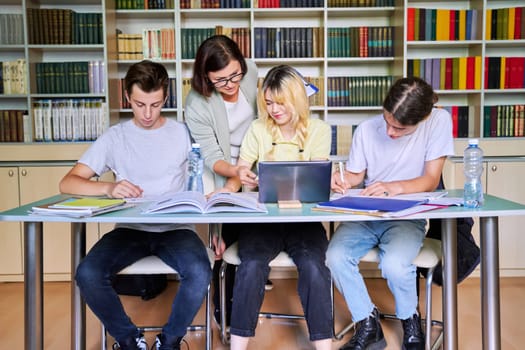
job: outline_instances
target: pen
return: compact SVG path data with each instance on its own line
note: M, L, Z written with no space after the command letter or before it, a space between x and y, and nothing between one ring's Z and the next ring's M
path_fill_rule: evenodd
M344 166L344 162L340 161L339 162L339 172L341 181L343 185L344 188L345 186L344 170L343 168Z

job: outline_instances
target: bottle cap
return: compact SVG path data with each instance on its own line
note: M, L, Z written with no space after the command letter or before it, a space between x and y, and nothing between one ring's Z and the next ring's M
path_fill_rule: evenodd
M471 145L479 145L479 140L477 139L469 139L468 144Z
M200 144L198 143L192 143L192 148L200 148Z

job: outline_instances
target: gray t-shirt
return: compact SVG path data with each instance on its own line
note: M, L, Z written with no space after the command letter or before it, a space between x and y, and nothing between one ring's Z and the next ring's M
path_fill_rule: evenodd
M347 170L358 173L366 169L365 186L378 181L395 181L412 179L423 175L425 162L437 159L443 156L450 156L454 154L452 131L452 122L450 114L444 109L438 109L434 108L428 118L418 124L416 130L411 134L395 139L390 138L386 131L386 122L381 114L360 124L354 135L347 165Z
M78 161L87 166L99 175L111 170L118 172L119 176L141 187L144 191L144 197L156 197L165 193L181 191L185 188L187 157L191 144L187 130L183 124L167 119L165 124L159 128L151 130L147 130L137 127L132 120L113 126L97 139ZM170 230L187 228L194 229L193 225L183 224L117 224L118 227L127 227L152 232L161 232Z

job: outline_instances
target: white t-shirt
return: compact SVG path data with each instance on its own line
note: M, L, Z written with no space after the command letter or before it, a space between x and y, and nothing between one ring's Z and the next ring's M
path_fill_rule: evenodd
M100 136L82 156L78 162L86 165L99 175L113 169L117 171L120 176L141 187L144 191L144 197L155 197L168 192L181 191L185 189L187 158L188 153L191 148L190 139L186 128L180 123L167 119L165 124L159 128L151 130L147 130L137 127L132 120L113 126ZM185 228L193 229L193 225L169 224L118 224L119 227L128 227L153 232L161 232L169 230Z
M366 170L365 181L365 186L378 181L386 182L410 179L424 175L425 162L437 159L443 156L450 156L454 154L451 116L446 110L434 108L428 118L418 124L416 130L411 134L395 139L390 138L387 134L385 121L382 115L377 116L363 122L356 129L353 139L348 161L346 167L348 171L359 173Z
M227 113L230 134L231 158L231 163L235 165L239 157L240 147L244 136L254 118L252 109L242 92L239 92L239 96L237 102L230 102L224 101Z

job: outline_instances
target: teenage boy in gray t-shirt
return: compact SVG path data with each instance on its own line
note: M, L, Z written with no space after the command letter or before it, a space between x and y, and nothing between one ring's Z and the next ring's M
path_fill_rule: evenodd
M191 147L189 135L184 125L161 116L161 109L166 99L169 79L166 69L161 64L149 61L144 61L131 65L125 77L125 96L131 105L133 112L133 119L114 126L98 138L78 162L60 182L60 192L79 195L100 195L115 198L130 198L156 196L166 193L184 190L187 155ZM180 286L172 305L171 313L155 343L156 349L180 349L180 343L205 297L211 277L211 269L205 246L196 233L192 225L180 224L117 224L115 229L104 235L93 247L79 265L76 274L76 281L87 304L117 342L117 349L149 349L143 336L126 314L118 296L112 286L112 280L116 273L125 267L146 256L155 255L180 273ZM114 171L117 182L91 181L91 177L103 174L107 171Z

